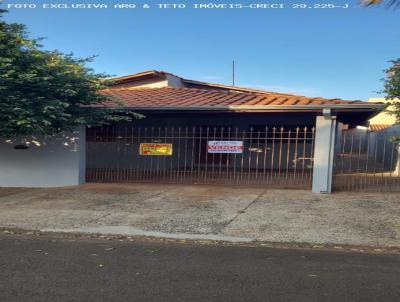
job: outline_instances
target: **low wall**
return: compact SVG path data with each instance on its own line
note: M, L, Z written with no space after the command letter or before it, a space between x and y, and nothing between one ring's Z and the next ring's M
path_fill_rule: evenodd
M28 149L15 149L15 145L22 145L23 138L14 139L12 142L8 142L3 138L0 142L0 187L53 187L77 185L85 182L85 128L82 127L72 133L44 139L37 138L35 141L40 145L30 143Z

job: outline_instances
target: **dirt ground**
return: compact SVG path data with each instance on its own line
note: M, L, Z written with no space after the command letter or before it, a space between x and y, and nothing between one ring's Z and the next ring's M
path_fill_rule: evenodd
M308 191L234 187L230 186L201 186L130 184L87 184L81 186L53 189L18 189L0 188L0 227L7 227L49 231L82 232L110 234L156 236L160 237L238 241L248 242L256 240L272 242L291 242L318 244L341 244L369 246L400 247L400 193L339 193L328 195L317 195Z

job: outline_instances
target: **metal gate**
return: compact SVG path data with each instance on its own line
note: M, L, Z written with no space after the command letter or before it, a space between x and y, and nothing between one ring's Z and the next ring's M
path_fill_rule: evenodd
M391 142L392 135L386 131L372 132L362 129L343 130L338 137L336 154L334 164L333 189L337 191L343 190L352 191L400 191L400 175L399 158L400 150L397 143Z
M301 127L269 126L256 126L245 129L218 126L174 127L136 127L129 125L117 125L98 128L89 128L87 132L87 182L149 182L203 184L271 185L272 186L300 188L311 188L314 141L314 128Z

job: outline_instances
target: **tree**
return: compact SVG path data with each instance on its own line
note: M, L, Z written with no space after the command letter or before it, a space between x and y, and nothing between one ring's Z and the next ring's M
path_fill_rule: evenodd
M400 57L399 59L391 61L392 65L386 71L386 77L384 80L384 88L383 92L386 94L386 98L390 100L391 109L388 109L391 114L395 116L397 123L400 123Z
M130 120L138 115L127 111L118 100L114 100L115 109L107 108L103 104L110 101L99 91L112 85L110 81L104 80L107 75L95 73L93 69L86 67L87 63L92 61L94 57L88 58L76 58L71 54L65 54L58 51L48 51L43 49L39 39L29 38L25 25L5 22L3 18L4 10L0 10L0 137L12 138L17 136L44 135L53 135L66 131L70 131L81 125L93 126L123 120Z
M384 89L383 91L386 95L387 99L391 100L389 109L387 109L389 113L395 116L397 124L400 124L400 59L391 61L392 65L386 71L386 77L384 80ZM397 152L397 160L394 171L394 175L400 176L400 136L395 136L391 137L391 141L396 144Z
M366 6L370 6L374 5L385 4L390 7L396 7L400 6L400 0L386 0L388 1L382 0L362 0L362 4Z

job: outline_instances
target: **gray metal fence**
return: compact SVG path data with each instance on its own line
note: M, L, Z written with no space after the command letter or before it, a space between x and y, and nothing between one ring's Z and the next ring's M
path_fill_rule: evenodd
M372 132L362 129L343 130L338 137L336 154L334 164L333 189L337 191L341 190L354 191L383 191L400 190L399 157L399 146L391 140L396 134L389 129L377 132Z
M136 127L129 125L118 125L105 127L87 129L87 182L151 182L174 183L207 184L268 185L281 187L310 188L312 176L314 140L314 128L300 127L255 126L248 129L242 129L231 127Z

